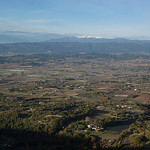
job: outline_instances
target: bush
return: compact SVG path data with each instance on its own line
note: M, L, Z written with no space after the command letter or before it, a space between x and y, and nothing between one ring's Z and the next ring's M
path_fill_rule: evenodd
M131 135L129 139L134 145L137 145L138 143L138 145L145 141L145 139L144 141L145 137L140 135L134 135L136 134L132 135Z

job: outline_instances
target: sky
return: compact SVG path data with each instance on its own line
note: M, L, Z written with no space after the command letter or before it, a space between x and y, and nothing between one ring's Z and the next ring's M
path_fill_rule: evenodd
M66 34L73 34L88 35L110 37L139 37L147 39L150 39L150 0L0 0L0 31L12 31L35 32L53 33Z

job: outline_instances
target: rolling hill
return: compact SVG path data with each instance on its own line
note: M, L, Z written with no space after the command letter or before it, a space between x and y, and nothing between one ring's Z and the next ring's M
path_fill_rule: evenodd
M79 53L83 52L90 53L131 53L150 53L150 44L149 42L137 41L130 41L126 42L109 42L101 43L83 42L39 42L21 43L4 44L0 44L0 54L6 54L10 53L14 54L23 53L57 53L61 54L72 53Z

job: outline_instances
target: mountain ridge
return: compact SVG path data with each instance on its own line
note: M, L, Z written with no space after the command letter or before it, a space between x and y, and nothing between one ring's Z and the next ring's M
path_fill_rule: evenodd
M14 31L0 31L0 44L16 43L29 42L75 42L92 43L104 43L115 42L119 43L126 42L132 43L130 42L138 42L140 41L150 43L150 40L133 40L126 38L116 38L108 37L90 36L85 36L78 34L67 35L67 34L48 33L32 32Z
M90 43L72 42L32 42L28 43L20 43L4 44L0 44L0 54L4 54L13 53L15 54L20 53L49 53L64 54L79 53L83 52L90 53L131 53L150 53L150 43L140 42L134 42L128 43L124 42L120 43L113 42L105 43Z

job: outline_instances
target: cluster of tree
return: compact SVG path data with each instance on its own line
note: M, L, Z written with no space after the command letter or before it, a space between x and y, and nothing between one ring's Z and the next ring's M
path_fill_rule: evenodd
M148 149L148 145L150 141L150 133L149 124L145 122L141 121L136 121L135 123L131 124L129 128L128 129L121 132L120 134L114 142L115 143L113 143L115 147L119 147L120 148L124 146L126 144L122 141L124 141L124 139L128 139L130 145L128 145L129 148L129 146L131 147L137 149L135 148Z
M118 115L117 117L107 117L103 119L101 119L98 123L99 126L105 128L111 126L113 126L125 124L131 122L133 122L139 117L135 114L128 114L127 116L125 111L120 111L119 110Z

